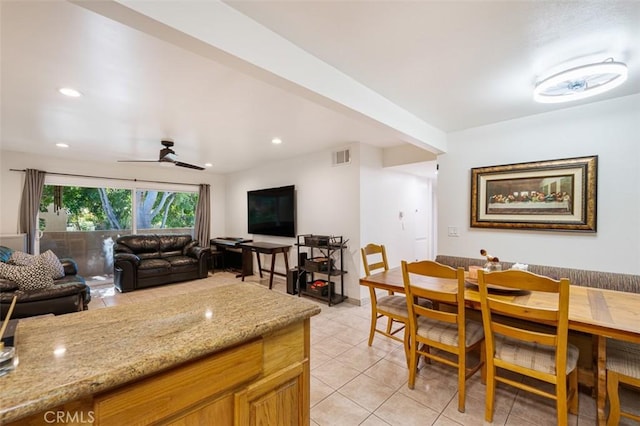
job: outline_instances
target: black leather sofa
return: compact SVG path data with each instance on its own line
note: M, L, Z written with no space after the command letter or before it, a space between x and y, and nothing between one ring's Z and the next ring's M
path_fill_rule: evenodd
M4 319L8 311L14 296L18 296L11 318L15 319L48 314L58 315L86 310L91 299L90 290L83 277L77 274L78 270L76 262L68 258L61 258L60 261L64 268L65 276L54 280L54 286L46 289L23 291L19 290L17 283L6 279L0 279L0 319ZM13 250L0 245L0 261L7 262Z
M176 282L208 277L208 268L210 257L210 248L200 246L197 240L193 240L190 234L182 234L154 235L141 234L122 236L117 239L114 246L114 283L116 288L123 293L143 288Z

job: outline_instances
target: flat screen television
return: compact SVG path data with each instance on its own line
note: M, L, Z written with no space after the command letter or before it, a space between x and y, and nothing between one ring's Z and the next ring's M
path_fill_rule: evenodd
M248 233L266 235L288 237L296 237L295 216L295 186L292 185L275 188L271 188L247 191L248 213Z

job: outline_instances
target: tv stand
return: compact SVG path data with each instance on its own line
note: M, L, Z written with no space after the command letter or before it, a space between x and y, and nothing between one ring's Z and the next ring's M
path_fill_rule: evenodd
M210 244L216 247L216 249L223 252L224 263L225 267L237 272L237 277L241 277L253 274L253 265L252 254L242 249L240 245L244 243L252 242L252 240L248 239L232 237L218 237L210 240Z

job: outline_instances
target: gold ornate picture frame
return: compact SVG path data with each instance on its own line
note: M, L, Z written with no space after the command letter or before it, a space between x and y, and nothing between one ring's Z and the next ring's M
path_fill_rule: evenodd
M482 228L527 229L596 232L597 182L597 156L571 158L475 168L471 168L471 227Z

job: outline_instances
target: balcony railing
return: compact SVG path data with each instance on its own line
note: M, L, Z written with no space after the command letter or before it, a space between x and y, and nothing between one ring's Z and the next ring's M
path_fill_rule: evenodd
M74 259L78 265L79 274L88 279L95 276L109 277L113 275L113 244L118 237L132 234L131 230L118 230L108 231L103 230L99 231L66 231L56 232L44 231L40 241L40 253L50 249L60 258L67 257ZM189 234L194 235L194 228L171 228L169 229L156 229L138 230L138 234Z

